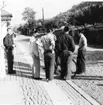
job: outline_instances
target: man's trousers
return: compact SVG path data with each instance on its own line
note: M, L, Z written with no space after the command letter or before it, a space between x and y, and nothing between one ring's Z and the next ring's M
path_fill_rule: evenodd
M13 73L13 59L14 61L13 50L12 49L8 49L7 52L7 58L8 68L8 72L9 74Z
M71 71L72 73L71 69L72 65L73 53L71 51L67 50L63 50L63 52L61 54L61 78L66 79L71 79Z
M57 74L59 74L61 69L60 68L61 63L60 56L60 52L55 51L55 71L53 71Z
M49 50L48 50L44 52L44 61L45 67L46 79L50 80L54 79L54 72L55 58L55 54L53 53Z
M79 74L85 72L86 68L86 63L85 65L86 60L85 62L86 49L78 49L77 62L77 66L76 64L77 68L76 73Z
M40 78L40 58L38 56L38 58L34 55L32 53L33 63L32 68L32 72L33 78Z

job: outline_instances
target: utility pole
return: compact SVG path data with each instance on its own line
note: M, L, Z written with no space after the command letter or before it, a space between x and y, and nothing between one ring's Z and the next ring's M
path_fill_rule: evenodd
M42 8L42 17L44 23L44 8Z
M44 32L45 34L45 29L44 18L44 8L42 8L42 21Z
M5 65L4 53L3 44L3 40L2 29L1 24L2 26L1 21L1 11L3 7L4 9L4 3L3 1L3 6L0 1L0 79L6 78L4 77L6 76Z

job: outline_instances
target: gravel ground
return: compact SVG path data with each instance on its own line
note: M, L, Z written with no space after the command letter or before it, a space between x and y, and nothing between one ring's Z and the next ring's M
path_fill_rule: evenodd
M76 75L77 76L73 79L71 80L84 91L88 94L93 98L103 105L103 51L101 50L95 50L93 51L87 51L86 60L86 71L85 73Z
M85 73L76 75L77 76L73 79L71 80L84 91L100 103L102 104L100 105L103 105L103 49L99 49L89 48L87 49L86 62L86 71ZM78 48L76 45L75 58L76 56L77 48Z

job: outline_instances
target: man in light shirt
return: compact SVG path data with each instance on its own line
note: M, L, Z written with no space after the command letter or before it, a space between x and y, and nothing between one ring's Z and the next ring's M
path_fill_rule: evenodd
M78 33L79 38L80 36L79 45L77 59L77 65L76 74L79 74L85 72L86 68L85 59L87 44L87 40L83 33L79 30Z
M30 42L30 47L31 55L33 59L32 70L32 74L33 78L38 79L40 79L40 60L38 48L38 44L36 43L38 38L38 37L37 33L33 33L35 34L31 37Z
M41 39L43 50L44 48L44 59L45 69L46 77L47 81L55 79L54 78L54 72L55 58L55 52L54 51L55 47L55 43L56 37L55 36L50 29L47 29L47 33L44 37L43 35Z

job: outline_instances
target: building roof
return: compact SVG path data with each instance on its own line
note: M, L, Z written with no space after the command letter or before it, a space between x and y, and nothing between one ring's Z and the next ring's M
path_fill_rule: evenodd
M1 10L1 17L6 17L4 16L8 17L12 17L12 14L4 10Z
M1 20L4 21L10 21L12 17L12 14L4 10L1 10Z

